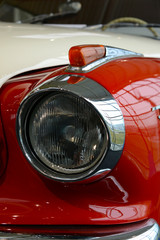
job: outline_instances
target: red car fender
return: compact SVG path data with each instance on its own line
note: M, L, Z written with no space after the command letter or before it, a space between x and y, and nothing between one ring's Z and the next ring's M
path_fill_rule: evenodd
M68 74L64 68L51 73L51 69L45 72L42 78L36 73L13 79L2 87L1 105L2 119L6 136L8 149L8 164L5 173L5 177L1 186L0 211L1 211L0 224L69 225L67 224L86 225L103 225L129 223L149 218L153 218L160 223L160 195L159 191L160 171L160 132L159 127L158 110L152 112L152 108L160 104L159 91L160 93L160 61L152 59L138 58L125 59L117 60L107 63L92 71L84 74L80 74L92 79L106 88L114 97L118 103L122 111L124 118L126 135L123 153L117 165L109 175L98 181L93 183L76 183L72 184L55 182L42 176L33 169L23 155L18 143L16 135L16 116L18 108L22 100L33 88L37 84L59 74Z

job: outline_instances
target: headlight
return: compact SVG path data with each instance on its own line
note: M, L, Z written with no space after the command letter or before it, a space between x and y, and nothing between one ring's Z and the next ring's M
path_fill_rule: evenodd
M59 91L53 92L40 100L38 104L36 102L33 106L27 122L28 123L29 135L28 137L30 144L32 150L42 163L57 172L68 174L75 174L86 171L92 168L96 165L99 164L108 147L108 135L106 127L93 107L83 99L70 93Z
M80 83L74 84L68 84L68 80L71 76L59 76L41 85L27 96L20 106L17 120L18 138L23 151L25 155L32 165L41 173L53 179L65 181L72 181L81 180L93 175L101 171L109 171L114 167L118 160L124 143L124 124L122 115L117 104L115 109L115 101L105 89L95 82L89 79L84 79ZM113 129L111 117L117 121ZM109 111L112 116L107 115L107 103L110 109ZM118 139L118 134L122 135Z

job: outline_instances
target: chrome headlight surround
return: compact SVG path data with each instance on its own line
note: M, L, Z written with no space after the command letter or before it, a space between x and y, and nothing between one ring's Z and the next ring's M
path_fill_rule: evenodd
M105 172L108 173L114 168L118 161L121 155L123 149L125 137L125 132L124 121L123 116L119 107L117 103L110 93L104 88L100 85L94 81L88 78L78 76L74 76L75 80L76 78L78 83L74 84L67 83L70 78L70 75L61 75L48 80L40 85L28 94L21 104L18 112L16 129L17 127L17 134L19 143L24 154L33 167L37 170L42 174L52 179L63 181L69 181L69 182L81 180L98 175ZM46 96L51 96L57 93L61 93L72 95L80 99L85 102L89 106L94 109L99 117L100 121L104 128L104 134L108 140L108 144L106 144L106 149L104 149L97 161L88 168L83 171L67 173L57 171L53 169L48 165L44 164L35 153L33 148L30 148L31 144L28 137L28 120L34 105L41 99ZM77 80L81 79L81 81Z

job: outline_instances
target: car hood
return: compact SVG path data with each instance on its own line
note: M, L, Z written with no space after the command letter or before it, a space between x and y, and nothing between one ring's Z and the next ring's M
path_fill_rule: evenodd
M66 28L40 25L25 25L5 23L0 23L0 40L1 38L0 53L1 51L0 58L1 65L0 72L0 86L9 78L19 73L35 69L39 69L41 68L68 64L68 51L70 47L75 45L90 44L100 44L112 46L122 48L140 53L147 57L160 57L160 41L155 39L134 36L116 33L95 32L87 30L70 29Z

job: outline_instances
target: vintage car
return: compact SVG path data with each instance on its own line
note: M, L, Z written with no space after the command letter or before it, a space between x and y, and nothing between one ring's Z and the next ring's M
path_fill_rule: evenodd
M0 239L58 239L139 240L160 240L160 91L160 39L158 35L159 27L158 23L151 25L137 18L110 20L107 25L85 26L60 26L52 19L63 20L72 14L71 9L67 10L67 6L74 9L73 15L79 14L83 5L92 1L86 0L77 1L35 0L12 0L1 3L0 9L0 60L1 64L0 73L1 90L0 95L1 102L0 115ZM44 10L44 3L60 4L61 13L52 14L31 11L37 9ZM104 9L112 5L113 1L100 0L99 4L103 3ZM136 32L127 34L119 31L128 31L138 27L139 37ZM119 28L104 30L114 24L120 24ZM87 16L95 14L96 5L92 11L87 12ZM129 23L129 28L121 23ZM139 5L140 1L131 1ZM131 26L135 21L137 26ZM93 5L98 3L92 0ZM35 3L36 8L31 9ZM43 6L37 7L43 2ZM84 24L83 21L77 24Z

